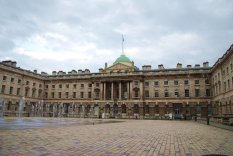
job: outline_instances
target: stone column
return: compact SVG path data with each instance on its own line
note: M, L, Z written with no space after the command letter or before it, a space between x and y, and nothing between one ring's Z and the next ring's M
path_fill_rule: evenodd
M140 91L140 97L142 100L143 96L143 83L144 82L140 81L140 87L139 85Z
M121 92L122 94L121 89L121 82L119 82L119 100L121 100Z
M94 83L92 83L91 94L91 99L93 100L95 98L94 95Z
M129 86L129 82L127 82L127 99L131 98L130 97Z
M103 91L104 89L103 94L103 100L107 99L106 98L106 82L103 82Z
M133 81L131 81L130 83L129 81L130 87L130 98L134 97L133 96Z
M112 81L111 86L111 100L114 100L114 96L113 98L114 94L113 95L114 87L114 83Z

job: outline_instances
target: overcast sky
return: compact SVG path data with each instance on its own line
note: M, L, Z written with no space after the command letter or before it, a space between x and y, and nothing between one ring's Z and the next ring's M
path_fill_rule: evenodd
M93 72L97 72L99 68L103 68L106 61L110 65L121 55L121 51L122 34L124 34L124 41L125 53L141 70L141 66L151 64L153 69L157 69L159 64L163 64L165 68L175 68L177 63L182 63L184 67L188 64L194 65L201 64L206 60L212 65L223 55L233 42L233 0L84 0L0 0L0 61L9 59L17 61L17 65L24 69L43 71L50 73L54 70L59 70L68 71L88 68Z

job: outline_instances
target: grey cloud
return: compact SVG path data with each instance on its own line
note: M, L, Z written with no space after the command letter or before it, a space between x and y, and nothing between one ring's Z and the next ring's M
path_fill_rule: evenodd
M14 56L14 58L23 62L27 60L28 64L22 65L28 68L35 67L34 63L40 64L46 70L55 69L56 66L50 65L51 61L45 60L35 60L27 56L19 55L14 55L13 49L28 43L30 38L37 34L42 36L48 33L53 33L62 35L66 37L67 41L62 42L52 38L47 37L48 45L50 49L58 52L65 51L70 51L70 47L76 44L87 42L94 43L98 49L103 49L108 50L109 56L114 57L93 61L98 65L94 66L92 62L83 65L71 60L67 66L61 66L65 70L69 68L79 66L88 68L92 68L92 71L97 71L105 61L113 61L121 52L121 33L125 34L125 46L126 50L136 48L140 49L136 56L130 52L128 54L131 59L134 60L136 65L140 66L149 62L155 67L160 63L162 63L169 67L175 67L176 63L180 62L184 64L189 63L193 64L208 60L213 64L227 49L232 44L233 26L233 2L228 0L204 1L199 1L193 0L189 1L147 0L143 1L139 0L113 0L109 1L97 0L78 1L52 0L44 0L36 1L24 0L20 1L10 0L0 0L0 54L1 58ZM184 53L182 45L176 46L172 43L167 42L165 48L160 48L159 43L163 37L175 34L194 34L200 38L199 42L188 47ZM94 51L88 51L95 58L100 58L104 56ZM65 28L61 28L63 24Z

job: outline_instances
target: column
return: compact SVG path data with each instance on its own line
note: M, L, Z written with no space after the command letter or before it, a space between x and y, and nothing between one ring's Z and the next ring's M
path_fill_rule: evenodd
M143 96L143 83L144 82L140 81L140 87L139 85L140 91L140 97L142 100Z
M121 100L121 92L122 94L121 89L121 82L119 82L119 100Z
M92 84L91 93L91 98L92 100L96 98L96 94L95 96L94 92L95 94L94 89L94 83L95 85L94 81Z
M129 86L130 89L130 98L134 97L133 96L133 81L128 83L130 84L130 88Z
M114 87L114 83L112 81L111 86L111 100L114 100L114 96L113 98L114 94L113 95Z
M106 98L106 82L103 82L103 91L104 89L103 96L103 100L107 99Z
M129 86L129 82L127 82L127 99L131 98L130 97Z

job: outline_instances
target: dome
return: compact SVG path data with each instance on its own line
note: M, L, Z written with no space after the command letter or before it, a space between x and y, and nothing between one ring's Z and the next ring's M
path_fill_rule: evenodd
M126 62L131 63L130 59L125 55L123 54L119 57L118 57L114 63L115 64L121 62Z

